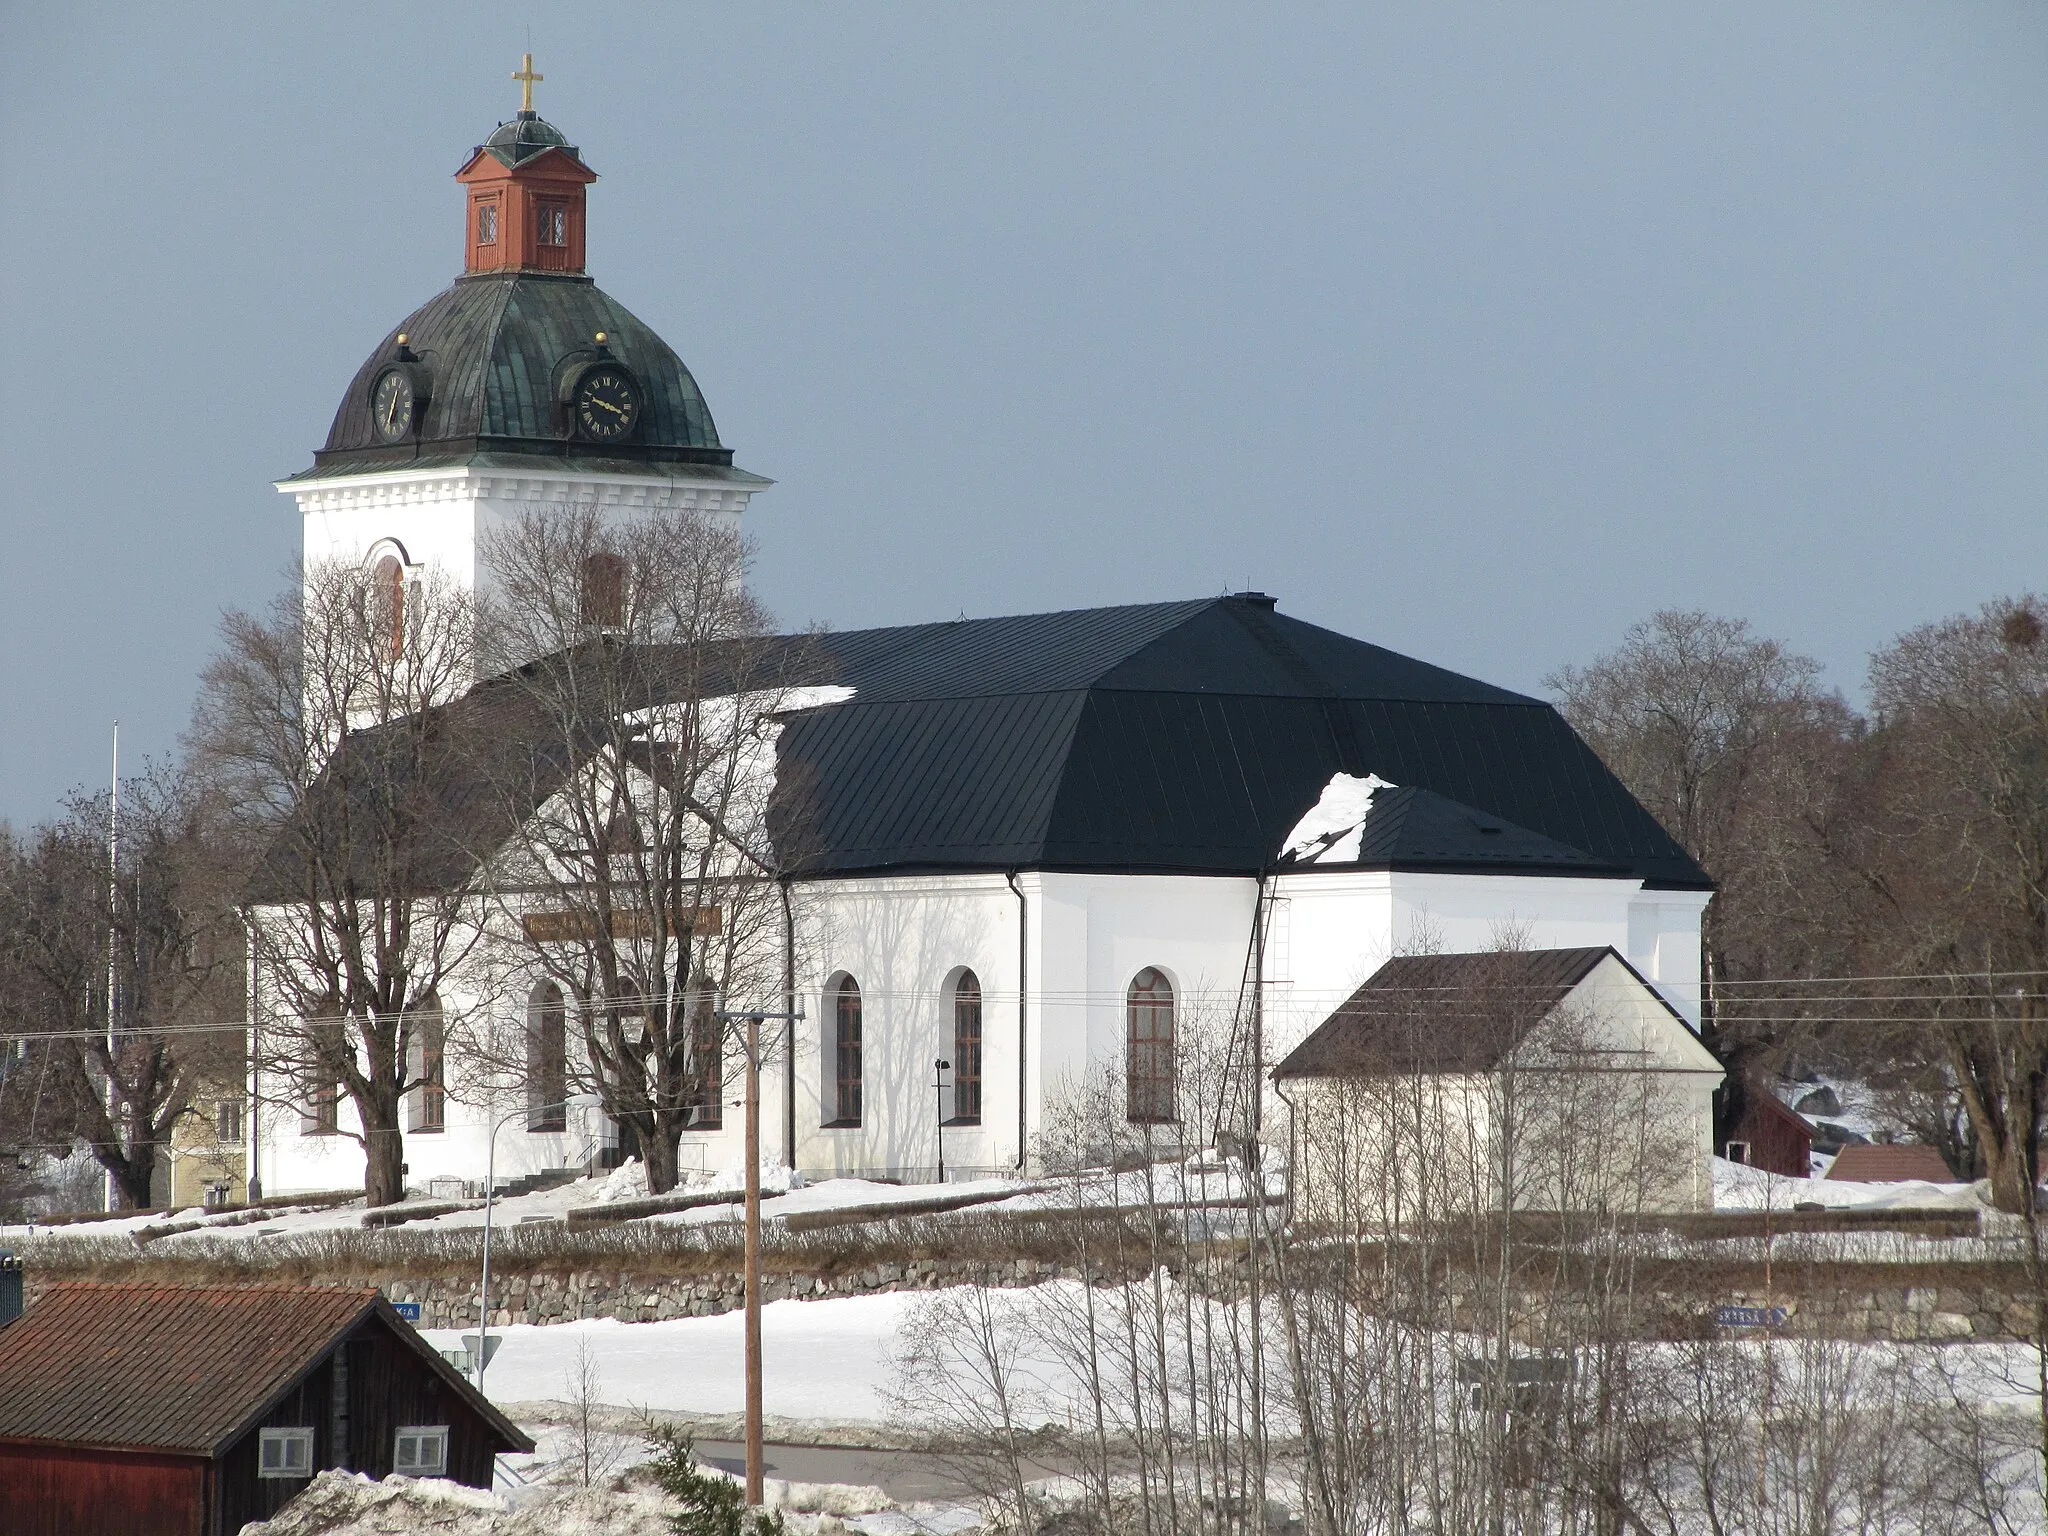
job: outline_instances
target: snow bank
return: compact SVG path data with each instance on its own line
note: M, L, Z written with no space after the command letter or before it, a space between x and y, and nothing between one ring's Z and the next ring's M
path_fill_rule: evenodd
M1371 811L1372 797L1379 790L1397 787L1373 773L1361 778L1338 772L1327 782L1316 805L1307 812L1289 833L1280 850L1281 861L1312 863L1354 863L1359 857L1364 825Z
M360 1473L323 1471L277 1517L242 1527L242 1536L366 1536L429 1531L455 1536L672 1536L671 1507L659 1492L618 1478L597 1486L541 1485L496 1494L441 1480L396 1476L378 1482ZM917 1504L902 1514L882 1490L864 1486L791 1483L769 1478L763 1487L766 1507L786 1512L795 1536L819 1536L824 1515L867 1531L872 1520L896 1523L872 1528L872 1536L922 1531L951 1536L982 1526L974 1510Z
M495 1532L508 1529L499 1519L510 1511L506 1501L493 1493L438 1479L417 1479L395 1476L381 1482L363 1474L331 1470L322 1472L272 1520L242 1526L243 1536L320 1536L332 1532L399 1532L430 1529L454 1533ZM571 1528L552 1521L549 1528L566 1534Z
M982 1529L985 1521L976 1511L956 1506L914 1504L900 1509L893 1509L846 1520L847 1527L863 1536L959 1536L963 1533Z
M1798 1204L1818 1204L1831 1209L1935 1209L1982 1210L1988 1203L1986 1183L1934 1183L1918 1181L1872 1183L1786 1176L1716 1157L1713 1161L1715 1209L1791 1211Z

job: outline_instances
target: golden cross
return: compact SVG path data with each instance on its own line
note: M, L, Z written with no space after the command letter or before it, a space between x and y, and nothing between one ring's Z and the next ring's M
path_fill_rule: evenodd
M513 73L510 77L522 83L522 111L533 112L533 84L544 80L544 76L534 71L532 54L529 52L523 55L523 67L521 71Z

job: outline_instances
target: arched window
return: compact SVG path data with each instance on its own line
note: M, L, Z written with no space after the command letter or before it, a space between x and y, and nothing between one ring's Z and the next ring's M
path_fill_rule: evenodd
M412 1093L412 1111L408 1129L415 1132L439 1132L445 1129L445 1026L439 1002L430 1000L411 1019L412 1042L408 1053L415 1083Z
M979 1124L982 1112L982 995L977 977L970 969L960 973L953 990L953 1124Z
M859 1126L862 1120L863 1098L862 1058L862 1006L860 990L853 977L843 975L831 993L831 1009L833 1024L833 1101L828 1124L845 1127Z
M617 553L600 551L586 556L582 573L580 600L582 622L587 626L602 628L619 628L625 625L628 567L626 559Z
M566 1131L567 1072L567 1011L561 987L548 980L535 988L528 1002L527 1039L527 1128L531 1133Z
M692 1075L693 1101L689 1125L694 1129L714 1130L722 1127L723 1090L722 1075L724 1037L712 998L708 993L694 997L689 1015L690 1071Z
M314 1024L308 1032L310 1049L304 1068L306 1099L301 1118L301 1135L323 1135L339 1132L341 1080L337 1059L346 1046L337 1031L329 1025Z
M1127 1115L1132 1123L1172 1123L1175 1119L1175 1033L1173 988L1164 974L1149 966L1136 975L1128 990Z
M403 565L396 556L387 553L378 560L373 569L371 599L371 621L376 635L393 659L402 655L405 641L405 577Z

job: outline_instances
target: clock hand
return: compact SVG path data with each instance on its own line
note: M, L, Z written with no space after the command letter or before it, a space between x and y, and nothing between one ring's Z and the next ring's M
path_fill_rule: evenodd
M590 399L591 403L601 406L617 415L624 415L622 408L598 396L592 395Z

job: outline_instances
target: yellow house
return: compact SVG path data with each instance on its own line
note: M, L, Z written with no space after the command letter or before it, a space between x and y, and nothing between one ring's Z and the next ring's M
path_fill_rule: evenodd
M238 1086L205 1083L200 1089L190 1113L178 1119L169 1142L169 1204L174 1207L232 1205L246 1201L245 1099Z

